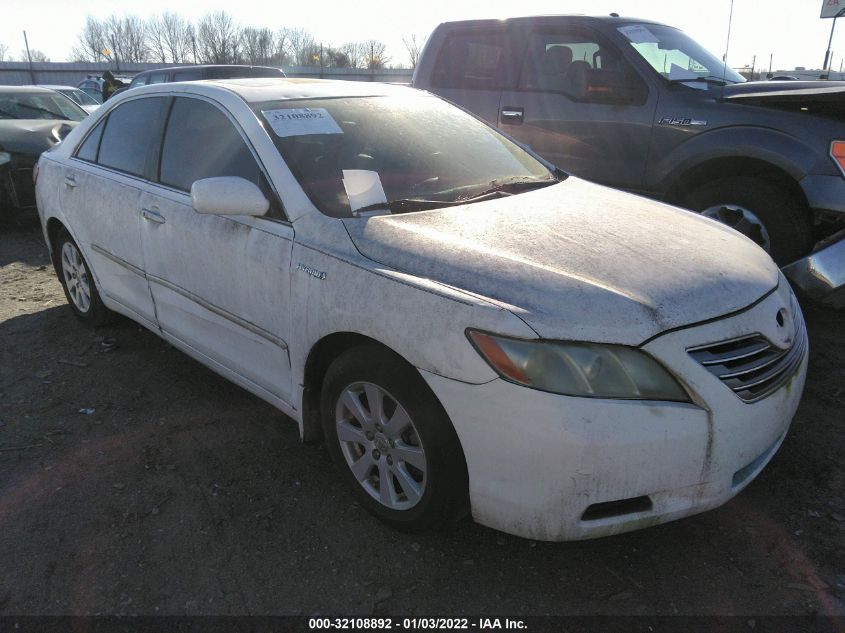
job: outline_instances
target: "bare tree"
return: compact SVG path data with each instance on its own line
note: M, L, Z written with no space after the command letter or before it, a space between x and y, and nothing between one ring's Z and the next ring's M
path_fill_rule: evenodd
M333 48L331 47L324 50L324 64L326 67L343 68L348 68L352 66L349 56L343 49L343 47L339 48Z
M292 61L290 50L289 29L283 28L277 31L274 40L274 54L272 59L272 63L279 66L286 65L290 65Z
M385 68L390 59L386 54L386 45L382 42L374 40L363 41L364 53L364 64L366 68L373 69L378 69Z
M316 42L311 34L302 28L290 28L282 30L286 33L287 48L290 58L290 63L295 66L310 66L319 65L320 61L320 46Z
M82 31L78 37L78 43L73 49L71 54L74 61L97 62L103 61L107 58L104 52L107 49L103 24L90 15L86 17L85 24Z
M276 44L274 35L271 29L264 27L260 28L252 27L245 27L241 32L241 54L243 61L252 65L268 65L273 63L273 59L275 54Z
M401 38L405 46L410 66L412 69L416 67L424 45L426 40L425 37L418 38L416 34L409 35L411 36Z
M239 44L240 36L240 28L231 15L224 11L218 11L213 13L206 14L198 23L196 31L196 41L200 57L204 63L224 64L237 63L240 58Z
M89 17L80 40L85 46L84 50L80 48L74 49L74 55L79 57L83 55L93 57L92 61L99 61L104 58L117 62L142 63L150 60L147 33L147 28L145 22L136 16L129 15L121 17L113 15L101 22ZM99 58L94 51L94 44L98 44Z
M6 61L6 57L10 48L7 45L0 43L0 62L5 61Z
M148 47L152 61L163 63L168 62L164 31L163 16L151 16L147 21L147 35Z
M21 52L20 61L25 62L29 61L31 57L31 62L50 62L50 58L43 52L37 49L30 49L29 56L24 48Z
M152 56L162 63L183 63L192 57L192 47L193 28L191 24L180 15L170 12L166 12L158 16L151 17L147 23L147 29L148 45Z
M361 68L365 66L365 45L361 42L352 42L343 45L340 49L347 57L349 61L349 66L353 68Z

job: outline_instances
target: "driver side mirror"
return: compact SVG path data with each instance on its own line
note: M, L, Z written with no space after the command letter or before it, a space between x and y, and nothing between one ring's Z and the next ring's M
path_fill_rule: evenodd
M198 213L222 215L264 216L269 209L270 203L257 185L241 177L214 177L195 181L191 188L191 198L193 207Z

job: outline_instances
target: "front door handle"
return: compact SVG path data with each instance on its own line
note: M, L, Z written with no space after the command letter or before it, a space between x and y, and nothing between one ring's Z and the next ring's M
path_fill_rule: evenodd
M523 121L524 111L522 108L506 107L501 110L501 118L503 123L512 124L521 124Z
M150 209L142 208L141 213L143 218L151 222L158 224L164 224L166 221L164 217L160 214L156 208Z
M64 177L66 187L74 188L79 185L78 184L73 174L69 174Z

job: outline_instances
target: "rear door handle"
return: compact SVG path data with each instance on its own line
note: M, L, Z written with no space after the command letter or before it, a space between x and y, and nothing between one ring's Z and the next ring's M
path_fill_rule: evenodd
M143 218L151 222L158 224L163 224L167 221L165 219L155 208L153 209L142 208L141 213Z
M74 175L70 174L69 175L65 175L65 185L68 187L73 188L77 186L78 186L78 184L76 180Z
M524 111L522 108L506 107L501 110L502 122L510 124L521 124L523 121Z

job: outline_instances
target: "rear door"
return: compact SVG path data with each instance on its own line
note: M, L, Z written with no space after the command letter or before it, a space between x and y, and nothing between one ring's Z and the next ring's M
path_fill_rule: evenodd
M255 152L235 122L219 105L199 97L174 98L163 140L157 180L142 197L141 233L148 277L161 330L183 342L207 360L207 365L224 367L262 390L290 403L290 366L288 357L290 273L293 229L283 216ZM273 202L268 217L222 216L196 213L191 204L190 188L197 179L220 176L238 176L258 184Z
M492 125L497 125L499 104L503 88L508 87L509 75L506 32L504 25L497 27L488 26L449 31L446 35L430 77L429 90L472 112Z
M162 97L142 97L125 102L113 109L105 120L90 132L66 167L64 176L63 209L70 219L77 240L93 270L102 292L151 326L155 323L155 312L144 270L144 262L140 238L140 218L141 194L154 152L166 99Z
M656 94L624 57L619 49L599 34L584 26L549 27L534 23L516 26L513 35L514 41L522 41L524 48L518 56L521 60L517 89L503 92L497 122L501 129L527 145L560 168L592 181L632 189L640 188L646 166L654 113L657 99Z

